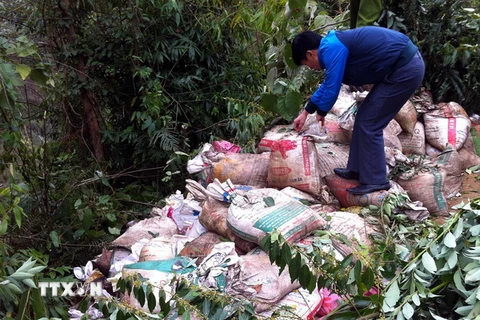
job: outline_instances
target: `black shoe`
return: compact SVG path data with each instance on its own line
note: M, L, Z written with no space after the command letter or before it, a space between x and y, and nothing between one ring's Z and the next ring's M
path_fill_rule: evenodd
M376 185L372 185L360 184L359 186L351 188L346 189L349 193L357 195L361 195L371 193L377 191L384 190L388 190L392 187L391 186L389 182L385 182L387 183Z
M343 178L351 180L358 180L359 178L359 173L357 172L352 171L345 168L336 168L333 170L335 174Z

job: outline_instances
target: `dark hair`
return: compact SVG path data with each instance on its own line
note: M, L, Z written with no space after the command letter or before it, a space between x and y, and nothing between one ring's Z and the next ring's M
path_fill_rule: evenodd
M311 31L305 31L300 33L293 39L292 44L292 59L296 65L300 66L302 61L306 59L306 52L309 50L315 50L319 48L320 42L322 38L318 33Z

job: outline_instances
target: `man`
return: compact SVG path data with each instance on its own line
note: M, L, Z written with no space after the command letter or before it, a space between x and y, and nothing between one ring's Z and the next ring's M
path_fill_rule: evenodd
M343 31L331 31L323 38L315 32L307 31L298 34L292 42L292 60L298 65L305 65L316 70L326 69L324 81L311 97L305 108L294 121L295 130L300 131L304 125L307 115L316 112L316 117L323 125L324 118L337 99L342 83L357 86L368 84L374 85L369 93L358 109L355 120L347 167L334 169L335 173L341 177L361 181L359 186L346 190L353 194L365 194L376 191L390 189L390 184L387 179L383 134L383 130L394 117L419 86L423 79L425 69L423 60L416 46L403 33L380 27L369 26Z

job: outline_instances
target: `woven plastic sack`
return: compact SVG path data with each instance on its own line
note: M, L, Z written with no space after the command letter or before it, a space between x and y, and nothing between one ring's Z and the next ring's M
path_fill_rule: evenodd
M396 180L398 184L404 188L412 201L420 201L428 210L432 215L439 216L449 216L447 198L444 189L444 185L447 173L444 170L436 168L432 166L421 171L416 174L409 176L405 173L403 178L401 177Z
M300 202L292 199L276 189L264 188L266 189L255 189L250 191L245 194L243 203L237 202L230 205L227 218L227 222L230 229L239 237L254 243L260 244L262 239L266 236L267 232L271 232L275 229L279 231L287 241L293 242L323 227L327 223L319 214Z
M462 175L463 171L461 159L459 154L456 150L452 149L447 149L431 159L434 164L441 168L445 171L446 175L443 187L446 198L449 198L455 196L461 190L463 179Z
M280 301L287 294L300 287L299 281L291 282L287 266L283 272L279 274L279 267L270 262L268 254L261 250L254 250L254 252L239 257L239 261L237 265L229 268L227 276L227 288L226 292L231 295L254 300L255 312L262 312L269 309Z
M413 133L403 132L398 135L398 138L402 146L402 152L407 155L413 154L424 155L426 151L425 150L425 131L424 126L421 122L417 121L412 132Z
M429 143L436 148L442 151L446 149L449 144L458 151L464 144L468 136L471 124L471 122L465 110L457 103L453 102L448 103L440 103L436 109L424 114L425 132L426 138Z
M265 139L261 140L260 145L270 148L270 161L268 169L268 187L282 188L290 186L314 194L319 194L322 186L322 181L319 172L318 156L315 151L315 143L312 138L305 136L298 136L297 138L289 140L279 140L277 141Z
M360 206L365 207L371 205L380 206L387 195L391 192L401 192L404 190L392 181L391 182L392 187L388 190L377 191L363 195L356 195L349 193L346 189L358 186L360 181L352 180L348 180L338 176L334 174L332 174L325 177L327 185L330 189L330 190L343 208L354 206Z
M408 100L400 110L394 118L398 123L400 125L404 132L411 134L413 134L414 128L415 128L415 124L417 121L417 111L414 104L409 100Z
M259 187L267 187L267 178L270 158L269 153L253 154L245 153L217 154L207 153L206 156L211 162L211 170L209 175L210 181L217 179L222 182L230 179L233 184L254 186Z

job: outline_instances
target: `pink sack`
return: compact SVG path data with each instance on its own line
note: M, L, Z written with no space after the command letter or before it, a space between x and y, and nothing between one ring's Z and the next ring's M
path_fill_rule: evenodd
M240 153L241 151L241 147L239 146L224 140L220 141L214 141L213 144L214 150L218 152L227 153Z

